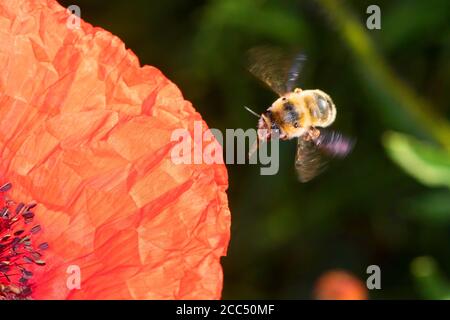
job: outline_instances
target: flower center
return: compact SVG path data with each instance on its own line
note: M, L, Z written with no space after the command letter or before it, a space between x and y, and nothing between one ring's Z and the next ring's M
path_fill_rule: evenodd
M33 224L34 213L32 210L36 205L36 203L25 204L23 203L16 203L7 196L7 192L11 189L12 185L8 183L0 187L0 300L5 299L30 299L34 285L32 281L33 277L32 267L36 266L44 266L45 262L42 258L42 252L48 248L48 243L42 243L37 246L33 245L33 236L41 230L41 226L37 224Z

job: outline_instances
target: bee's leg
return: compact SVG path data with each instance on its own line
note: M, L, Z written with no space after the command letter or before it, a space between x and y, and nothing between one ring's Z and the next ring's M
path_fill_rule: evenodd
M316 128L312 127L308 130L308 131L305 138L307 139L305 140L316 140L320 135L320 130Z
M296 88L294 91L294 93L301 93L303 90L300 88Z
M257 150L258 148L258 141L259 143L258 139L256 139L252 146L251 145L249 152L248 157L249 161Z

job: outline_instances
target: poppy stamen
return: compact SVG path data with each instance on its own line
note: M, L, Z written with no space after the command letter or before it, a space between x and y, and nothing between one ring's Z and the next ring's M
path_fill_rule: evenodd
M37 225L29 226L32 222L35 215L32 209L37 206L34 202L27 205L23 203L16 203L7 197L7 193L12 187L11 182L0 186L0 300L5 299L11 300L24 299L30 299L35 284L31 281L33 277L33 272L29 269L31 265L44 266L45 262L42 258L42 252L48 248L48 244L44 242L35 247L32 241L32 236L41 231L41 226Z

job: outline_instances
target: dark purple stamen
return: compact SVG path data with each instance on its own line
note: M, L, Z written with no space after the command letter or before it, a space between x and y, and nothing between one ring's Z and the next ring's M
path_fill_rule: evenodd
M30 299L34 285L32 282L33 276L33 272L29 269L35 265L44 267L45 263L40 252L48 248L48 243L41 243L37 248L33 245L32 236L41 230L41 225L35 225L30 228L27 225L33 222L34 214L31 210L36 206L36 202L26 205L22 203L17 204L8 198L6 194L12 187L12 183L5 183L0 188L0 300L8 299L6 300Z

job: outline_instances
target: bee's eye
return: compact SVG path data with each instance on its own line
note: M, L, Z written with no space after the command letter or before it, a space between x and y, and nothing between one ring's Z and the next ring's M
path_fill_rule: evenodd
M293 128L298 128L299 126L298 122L295 122L293 126L295 127Z
M285 102L283 106L284 106L284 110L287 111L292 111L294 110L294 106L293 104L289 102Z

